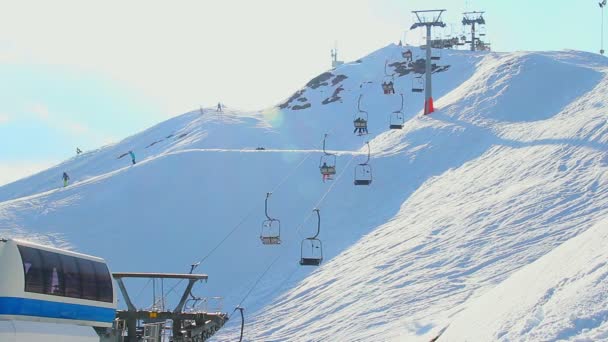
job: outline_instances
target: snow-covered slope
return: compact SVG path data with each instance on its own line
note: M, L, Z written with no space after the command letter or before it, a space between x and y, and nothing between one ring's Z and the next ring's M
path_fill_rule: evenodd
M467 309L456 317L439 341L551 341L556 340L601 341L608 340L608 308L606 304L608 300L608 235L607 222L603 221L578 236L573 238L533 263L524 267L499 285L468 305Z
M114 145L73 158L52 169L0 188L0 233L9 234L34 232L70 243L77 249L106 257L115 271L187 271L189 263L204 259L199 270L211 276L204 293L225 296L227 310L242 302L247 309L246 340L372 341L429 339L450 323L456 313L517 271L608 216L608 156L608 128L605 112L607 59L582 52L518 53L498 54L445 51L434 72L434 86L437 112L427 117L419 116L424 96L410 91L415 65L405 64L398 46L390 46L319 76L279 106L255 113L196 111L177 117ZM313 231L316 223L310 213L317 206L321 211L325 262L319 269L299 267L300 241ZM391 73L397 71L396 88L405 95L405 129L388 131L388 114L399 108L400 97L383 95L380 89L386 60ZM265 193L272 192L270 214L282 220L282 246L262 246L259 241ZM327 149L338 150L338 177L334 182L322 183L318 168L322 134L329 133ZM371 187L353 187L353 167L365 159L365 139L370 139L374 179ZM369 112L370 136L353 136L352 119L361 93L363 109ZM235 319L215 338L232 342L239 326ZM75 183L67 188L58 188L62 171L68 171ZM116 159L131 149L140 161L133 167L127 157Z
M423 120L415 119L407 123L406 131L385 133L372 141L375 146L409 146L409 141L420 134L433 137L429 145L416 151L416 157L429 156L420 166L437 165L448 159L462 158L463 163L425 181L404 203L394 218L369 234L269 305L265 314L256 317L249 327L252 341L268 336L280 340L325 340L331 337L337 340L405 340L433 337L467 301L504 280L509 274L535 260L570 238L586 230L608 213L608 194L604 187L608 181L606 148L608 126L603 110L607 83L604 76L605 64L598 66L596 56L573 52L556 53L522 53L487 56L477 67L475 74L458 88L437 101L440 111ZM546 93L564 94L573 83L572 94L554 99L565 104L558 111L553 104L532 107L535 111L519 114L527 107L519 104L549 98ZM547 75L530 80L521 70L534 69L540 62ZM573 67L586 77L578 80L560 79L553 76L571 72ZM525 116L525 120L502 120L496 112ZM501 99L514 92L521 94L508 102ZM513 72L500 72L506 67Z

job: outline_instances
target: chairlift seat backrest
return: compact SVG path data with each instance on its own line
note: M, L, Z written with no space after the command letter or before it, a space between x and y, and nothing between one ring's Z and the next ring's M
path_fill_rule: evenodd
M355 128L366 128L367 126L367 120L359 119L360 120L355 120L354 123Z
M319 169L321 169L321 173L325 175L333 175L336 173L336 169L335 166L323 166Z

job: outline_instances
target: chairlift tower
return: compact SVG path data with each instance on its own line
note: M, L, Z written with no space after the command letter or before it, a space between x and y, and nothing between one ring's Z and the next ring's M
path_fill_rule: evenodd
M194 307L190 310L185 309L188 301L197 301L206 300L210 298L200 298L192 296L192 290L195 284L200 281L207 281L208 276L204 274L140 273L122 272L124 273L113 273L112 276L118 285L127 309L117 310L113 328L97 329L102 342L118 341L131 342L143 341L150 342L163 342L163 332L166 328L165 322L171 321L172 336L170 340L177 342L204 341L208 339L228 321L228 315L221 312L221 308L217 308L200 310ZM135 306L123 280L132 278L188 281L176 307L172 311L163 304L168 292L161 293L159 301L155 292L152 306L148 308L139 308ZM143 336L137 331L143 327ZM192 266L191 273L196 267L196 263ZM169 292L173 292L174 286ZM220 297L209 297L220 299ZM161 305L156 305L160 301Z
M477 45L479 38L476 37L476 25L485 25L485 20L483 16L484 11L474 11L472 12L464 12L463 15L462 24L466 26L471 26L471 41L465 41L471 44L471 51L477 51Z
M434 112L432 93L432 63L431 58L432 52L431 44L432 32L432 27L446 27L445 23L441 21L441 15L447 10L443 9L438 10L428 10L412 11L416 18L417 22L412 25L410 29L411 30L421 27L426 27L426 56L425 73L426 77L424 114L427 115ZM430 15L430 18L426 17Z

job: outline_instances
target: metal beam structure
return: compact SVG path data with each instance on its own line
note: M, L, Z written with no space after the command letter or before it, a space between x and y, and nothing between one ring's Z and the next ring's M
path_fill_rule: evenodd
M447 10L444 9L437 10L426 10L412 11L416 17L417 22L410 27L411 30L421 27L426 27L426 53L425 74L426 78L425 91L425 95L424 114L427 115L435 111L434 110L432 92L432 80L431 41L432 27L445 27L446 25L441 19L442 14ZM427 14L432 17L427 18Z
M471 41L465 41L471 44L471 51L477 51L477 44L479 40L476 36L476 25L485 25L485 20L483 17L484 11L474 11L472 12L464 12L463 15L462 24L466 26L471 26Z
M128 278L134 278L157 279L185 279L204 280L208 280L208 275L202 274L188 274L166 273L148 273L126 272L122 272L120 273L112 273L113 279Z
M116 315L117 319L126 322L127 337L123 340L126 342L135 342L138 340L137 331L137 325L140 321L146 323L155 322L172 321L173 336L173 341L180 342L190 341L192 337L197 336L198 340L202 341L207 339L216 331L223 326L228 319L227 314L218 312L217 313L197 312L184 312L184 308L192 289L197 281L208 281L208 276L204 274L147 273L146 273L113 273L112 276L116 281L127 306L127 310L118 310ZM179 302L173 311L163 310L156 310L153 305L151 309L140 309L136 308L129 295L124 282L124 278L134 278L187 280L188 282L180 298ZM119 337L122 333L119 331L109 335Z

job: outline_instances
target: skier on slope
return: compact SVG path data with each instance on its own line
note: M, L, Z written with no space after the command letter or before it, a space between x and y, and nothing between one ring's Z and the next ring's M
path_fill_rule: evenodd
M134 152L130 150L129 152L128 152L131 157L131 160L133 165L136 164L136 158Z
M217 105L217 110L215 111L219 112L222 112L222 105L219 101Z
M70 178L69 177L67 173L65 172L64 171L62 177L63 181L63 185L65 188L68 184Z
M77 155L81 154L82 153L82 149L81 151L77 146L76 151Z

